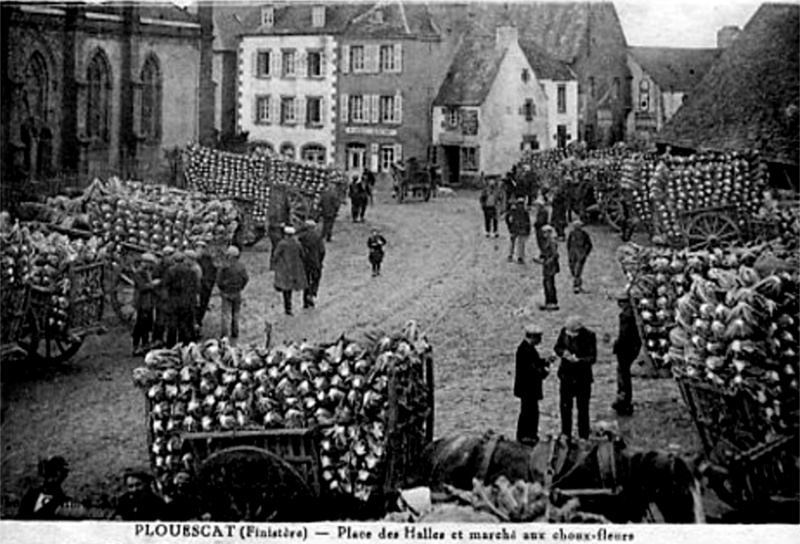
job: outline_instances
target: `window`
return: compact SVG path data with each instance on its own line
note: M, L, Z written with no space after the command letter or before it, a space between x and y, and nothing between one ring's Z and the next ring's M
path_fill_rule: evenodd
M361 171L366 165L365 161L366 155L366 145L358 143L347 144L346 151L346 164L348 171Z
M280 155L281 155L292 160L295 156L295 148L293 144L287 142L282 144L280 148Z
M274 154L274 148L271 143L264 141L257 141L252 143L249 150L257 155L270 155Z
M350 121L355 122L367 122L365 111L365 101L363 95L353 95L349 97L348 107L350 114Z
M464 171L479 171L478 151L478 147L461 147L461 169Z
M525 103L523 108L526 121L532 121L536 114L536 108L533 99L525 99Z
M301 158L306 161L319 163L320 164L325 164L325 148L318 144L308 144L302 148L301 153Z
M649 111L650 101L650 93L649 82L647 79L643 79L640 83L639 88L639 110L645 112Z
M259 50L256 55L256 77L267 77L271 76L271 51L267 50Z
M312 9L312 27L316 28L320 28L325 26L325 6L313 6Z
M557 109L558 113L567 113L566 85L560 84L557 88Z
M87 95L86 124L87 134L89 138L97 142L109 143L110 139L110 129L109 131L111 100L111 79L110 69L104 55L98 51L89 62L87 73Z
M274 24L274 7L269 6L267 7L263 7L261 11L261 25L268 27L272 27Z
M379 51L379 64L381 72L392 72L396 71L395 62L395 45L381 45Z
M457 128L459 125L459 108L455 107L446 108L445 114L447 127L452 128Z
M307 54L307 77L322 77L322 55L320 51L309 51Z
M149 139L159 138L161 131L161 110L162 90L160 72L157 59L153 56L149 56L142 69L141 78L142 83L141 106L141 131L142 135Z
M350 70L353 72L363 72L365 69L365 53L363 45L355 45L350 48Z
M524 68L521 73L521 80L526 83L530 80L530 73L528 69Z
M589 77L589 93L590 97L594 98L595 96L595 78L593 77Z
M270 96L266 95L261 95L256 97L255 112L255 117L256 123L269 123L272 121L271 116L271 103Z
M285 96L281 98L281 106L280 110L281 120L281 124L292 124L296 123L296 101L294 96Z
M287 49L282 51L282 73L284 77L291 77L295 75L295 71L296 67L295 62L295 49Z
M397 122L395 115L395 96L380 96L379 107L379 121L382 123L393 123Z
M617 101L620 97L621 84L620 79L619 77L615 77L613 80L613 99Z
M38 52L34 52L28 63L25 83L28 106L30 115L39 120L46 122L48 115L48 95L49 77L46 62L43 56Z
M307 97L306 102L306 125L322 125L322 97Z
M389 145L387 146L381 146L380 151L380 167L382 172L386 172L391 171L391 167L395 162L395 145Z

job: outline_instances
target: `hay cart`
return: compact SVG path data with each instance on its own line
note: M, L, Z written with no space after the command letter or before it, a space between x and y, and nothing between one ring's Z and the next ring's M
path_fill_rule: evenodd
M207 511L213 521L314 521L384 515L384 500L377 506L365 507L350 496L329 491L322 477L321 450L322 427L303 428L238 430L209 432L180 432L182 456L190 455L198 492ZM393 372L390 377L389 384L385 459L376 491L378 499L391 496L391 492L410 482L423 448L433 439L434 409L433 359L428 353L423 370L418 368L426 385L428 409L423 419L410 418L406 409L409 393L399 386L399 377ZM148 431L148 448L152 447L154 436L149 421L152 405L148 398L146 402L146 424Z
M770 425L756 399L744 392L734 393L687 376L678 376L677 381L683 398L688 407L699 434L709 463L708 473L710 486L720 498L738 510L774 519L790 511L795 517L800 508L798 459L798 426L776 435L769 431Z

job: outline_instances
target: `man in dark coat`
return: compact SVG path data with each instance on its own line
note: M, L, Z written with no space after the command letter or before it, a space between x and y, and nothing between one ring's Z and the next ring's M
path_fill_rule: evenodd
M559 309L555 282L556 275L560 272L558 247L555 238L555 231L552 226L546 225L542 230L545 237L542 260L542 272L545 303L539 308L546 311L555 311Z
M299 237L299 241L303 249L303 262L307 279L308 286L303 293L303 300L304 308L314 308L322 273L324 257L326 251L324 241L321 235L317 230L316 224L313 220L308 220L303 231Z
M67 461L62 456L54 456L40 461L38 467L39 474L43 481L42 485L33 488L26 492L21 501L18 512L18 518L23 519L54 520L59 518L57 510L68 502L68 498L62 489L62 485L69 473L69 467Z
M322 238L329 243L332 239L332 231L340 206L340 200L337 188L334 186L330 186L322 193L320 203L322 226Z
M217 276L217 267L207 246L206 242L202 241L197 243L198 252L199 254L197 262L201 268L202 274L201 278L199 304L197 313L198 325L202 328L202 322L207 311Z
M578 436L584 439L589 437L590 429L589 405L593 378L592 366L596 361L597 354L596 337L594 333L583 326L581 319L577 316L570 316L559 334L554 350L557 356L561 358L558 374L560 381L560 410L562 435L571 436L572 428L572 414L573 404L577 404L578 420Z
M483 187L479 198L479 202L483 211L485 232L487 238L493 236L498 238L498 208L499 194L496 184L494 180L489 180Z
M284 237L277 246L275 254L274 281L275 289L282 293L285 315L292 315L292 292L297 290L301 291L307 288L308 284L302 258L303 249L296 236L296 230L288 225L284 230Z
M510 244L509 248L508 261L512 262L514 258L515 246L517 253L517 262L521 264L525 264L525 249L526 243L531 231L531 223L529 214L525 204L525 197L519 197L508 213L506 219L510 236Z
M369 168L365 166L363 171L361 180L364 186L364 188L367 197L367 201L371 204L373 203L373 193L374 187L376 183L376 178L374 173ZM363 219L363 210L362 212L362 221ZM365 205L366 208L366 202Z
M363 179L354 179L350 186L349 194L351 201L351 213L353 222L363 222L368 199L368 193Z
M567 240L567 248L570 271L573 278L573 287L574 293L578 294L584 292L582 288L582 274L585 263L593 247L591 239L589 235L583 228L583 223L579 220L575 220L572 225L572 229Z
M552 202L551 223L554 228L559 239L563 240L565 236L565 230L567 223L568 196L565 187L559 187L555 192L553 196Z
M199 300L199 278L182 252L176 252L173 256L173 264L167 271L162 281L168 297L169 320L167 336L167 345L171 347L177 342L186 344L195 340L195 326L196 322L195 313Z
M171 322L169 303L169 295L163 280L173 263L173 256L175 252L175 248L171 246L166 246L162 252L163 256L154 271L153 280L158 282L154 295L155 310L154 323L152 334L152 344L158 346L163 345L166 341L167 331Z
M239 259L240 253L237 247L231 245L226 252L226 261L219 269L216 281L220 292L221 310L221 336L236 339L239 334L239 318L242 302L242 293L249 281L249 276L244 265Z
M154 276L154 270L158 265L159 261L152 253L146 252L141 256L139 266L134 269L133 278L135 289L135 297L136 319L132 335L133 347L133 356L143 355L150 343L153 326L155 300L155 293L158 283Z
M270 241L270 269L274 271L274 261L276 249L283 237L283 230L286 223L290 220L291 206L289 199L285 192L281 191L273 191L274 193L270 199L267 218L268 225L267 234Z
M548 375L549 365L538 353L536 346L541 343L543 333L540 327L529 325L525 330L525 338L518 347L516 354L516 367L514 385L514 395L521 400L521 407L518 421L516 441L534 443L538 441L539 410L539 400L543 399L542 382Z
M620 415L631 415L633 411L632 398L631 367L641 349L642 343L636 323L633 308L627 291L622 291L616 296L620 308L619 321L619 334L613 345L613 351L617 359L617 400L612 404L612 408Z
M533 260L538 263L542 262L543 255L546 238L543 231L544 227L549 224L549 214L546 203L544 198L540 198L535 201L535 217L534 226L537 245L539 252L539 256Z

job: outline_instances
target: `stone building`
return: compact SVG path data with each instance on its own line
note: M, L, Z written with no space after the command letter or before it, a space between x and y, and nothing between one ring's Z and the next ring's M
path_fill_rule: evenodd
M10 190L28 180L70 177L71 183L84 184L94 176L157 177L170 167L164 153L167 149L212 136L214 86L211 77L212 8L206 4L194 14L173 6L148 4L36 4L2 2L2 156L4 189Z
M533 41L519 39L516 27L497 27L496 38L470 37L463 40L433 104L433 140L445 182L452 184L474 181L479 175L498 176L507 173L525 150L564 147L578 137L578 84L576 75L567 65L552 58Z

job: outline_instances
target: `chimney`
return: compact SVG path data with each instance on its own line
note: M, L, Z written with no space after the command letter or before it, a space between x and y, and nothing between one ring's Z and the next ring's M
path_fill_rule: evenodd
M741 29L737 26L733 25L734 26L725 26L720 29L717 33L717 49L724 49L730 46L740 33Z
M496 30L496 45L500 48L505 48L518 40L518 32L515 26L498 26Z

